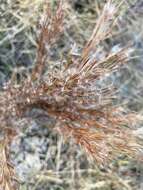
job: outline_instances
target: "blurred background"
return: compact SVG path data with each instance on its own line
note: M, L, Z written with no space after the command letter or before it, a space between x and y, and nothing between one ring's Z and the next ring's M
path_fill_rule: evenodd
M63 140L56 130L51 129L55 122L50 118L41 118L41 120L30 121L23 127L11 148L12 161L16 168L16 171L21 183L20 190L143 190L143 164L135 160L127 158L121 155L115 160L105 167L99 166L93 161L91 162L81 149L71 141L70 142ZM30 71L36 59L36 38L38 33L37 29L38 21L43 9L44 0L0 0L0 84L8 80L13 72L16 70L18 80L26 72ZM119 17L117 26L113 32L113 38L106 40L104 47L105 51L109 48L114 50L120 46L124 46L131 42L133 49L133 53L129 63L117 73L111 76L119 91L119 103L124 100L126 108L141 114L143 113L143 23L143 0L124 0L119 10ZM74 51L73 53L78 55L78 51L80 51L91 34L103 7L106 1L104 0L65 0L65 9L64 32L57 44L53 47L50 53L50 64L53 65L62 59L70 59L69 52ZM51 0L51 6L55 7L56 0ZM113 0L116 5L122 2L119 0ZM141 131L141 139L143 132Z

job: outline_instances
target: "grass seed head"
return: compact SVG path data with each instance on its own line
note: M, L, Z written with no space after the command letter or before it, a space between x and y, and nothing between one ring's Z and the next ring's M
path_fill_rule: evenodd
M43 112L57 120L60 132L67 138L68 137L72 138L77 144L84 148L87 154L92 156L96 160L98 164L103 164L113 159L121 153L134 157L137 153L140 147L135 136L133 134L133 130L131 125L133 118L135 123L138 120L135 113L130 113L120 108L120 105L115 105L116 93L116 88L111 85L100 85L100 82L123 65L127 63L129 59L128 55L129 47L121 48L114 52L111 50L105 53L101 47L104 40L110 36L116 19L117 7L113 5L111 1L108 1L103 10L91 37L85 45L81 54L78 58L72 56L70 63L68 61L56 74L52 74L52 72L48 75L44 72L48 56L49 56L47 46L50 48L59 36L62 30L63 18L63 4L59 1L55 12L53 15L49 2L40 23L40 31L37 43L37 60L32 72L31 76L18 82L11 80L6 84L5 83L0 95L1 129L5 131L7 127L11 126L11 129L14 129L13 120L27 116L32 117L31 113L33 109L41 109ZM11 172L8 167L6 159L5 146L2 141L1 146L0 155L3 161L1 164L2 169L1 178L5 178L6 182L2 181L1 185L5 184L6 189L8 183L10 187ZM5 172L7 172L10 177L6 178ZM10 138L10 134L8 133L6 138Z

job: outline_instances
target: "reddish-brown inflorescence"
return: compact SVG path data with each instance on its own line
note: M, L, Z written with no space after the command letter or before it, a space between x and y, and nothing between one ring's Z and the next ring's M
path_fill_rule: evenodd
M16 119L27 116L32 117L29 113L34 109L40 109L57 120L60 132L66 137L70 137L74 139L76 143L83 147L87 153L91 155L100 165L114 158L120 153L124 153L129 156L134 156L138 152L139 146L131 128L133 121L137 119L137 114L129 113L113 102L116 97L116 89L111 85L101 85L101 80L106 79L113 71L117 71L119 67L128 62L129 56L129 48L121 48L114 52L111 50L106 53L101 49L103 41L110 36L116 19L117 8L113 5L111 0L109 0L105 5L102 13L99 19L91 37L84 47L80 57L76 58L71 56L71 62L66 64L55 74L48 74L44 71L47 60L49 49L56 41L63 28L63 6L62 1L59 1L57 9L53 15L49 3L40 23L40 32L37 45L37 61L35 67L33 68L31 76L18 82L11 80L6 84L4 84L3 91L1 91L0 107L1 119L1 129L4 131L9 128L14 129ZM0 156L4 158L3 162L0 162L1 166L5 164L8 172L8 176L12 176L8 167L5 155L5 146L1 142ZM5 183L5 190L7 185L11 186L9 181L10 177L8 177L8 185L4 181L4 169L1 174L0 188ZM10 137L7 132L6 134L8 139Z

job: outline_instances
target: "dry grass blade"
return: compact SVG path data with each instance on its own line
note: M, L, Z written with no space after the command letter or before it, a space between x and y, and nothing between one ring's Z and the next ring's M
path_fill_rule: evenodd
M83 61L84 63L86 59L87 61L88 56L91 52L93 50L92 54L96 49L99 44L99 43L107 38L108 38L112 31L113 26L115 19L115 14L117 13L117 9L113 3L112 5L112 1L108 1L105 5L100 17L99 18L97 22L96 26L89 40L85 46L83 51L82 56Z
M4 136L6 137L0 141L0 189L3 190L15 190L16 186L14 185L17 185L13 182L16 180L14 169L13 167L9 162L9 144L12 139L11 139L13 135L11 129L7 129L8 134Z

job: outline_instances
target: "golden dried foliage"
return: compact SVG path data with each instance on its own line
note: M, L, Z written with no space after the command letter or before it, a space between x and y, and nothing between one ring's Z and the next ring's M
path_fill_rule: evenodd
M78 144L84 148L88 155L91 155L99 164L103 164L114 158L121 153L125 154L132 157L136 156L140 147L135 136L133 134L132 123L135 123L138 118L135 113L129 113L114 103L114 99L116 99L116 88L113 86L105 86L100 85L100 80L104 79L119 68L119 67L128 62L130 49L128 47L124 48L120 48L114 52L110 50L106 54L102 48L102 42L111 35L112 28L115 24L117 9L110 0L105 6L91 37L84 47L80 57L71 56L71 61L66 63L56 74L51 72L50 74L44 73L45 66L48 55L48 48L55 42L62 30L63 18L63 5L60 0L55 14L53 14L49 3L40 23L40 32L38 40L37 57L37 61L30 77L25 78L19 82L11 80L6 84L4 84L0 96L1 129L4 131L7 127L11 127L11 130L15 128L15 121L17 118L28 117L26 116L33 117L29 114L32 109L38 108L45 111L51 116L57 120L59 131L66 137L72 137L75 141ZM11 170L6 160L6 146L2 140L0 148L1 165L2 170L1 175L1 188L6 190L7 186L11 186ZM4 174L8 171L8 175ZM4 183L5 188L2 187Z

